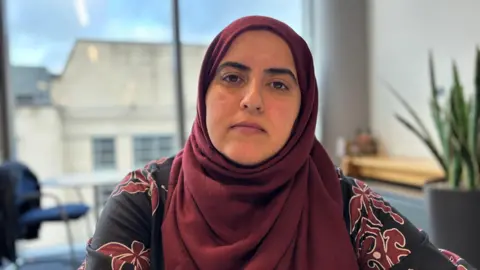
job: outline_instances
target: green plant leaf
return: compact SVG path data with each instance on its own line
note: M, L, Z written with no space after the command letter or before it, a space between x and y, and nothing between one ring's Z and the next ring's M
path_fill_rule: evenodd
M449 167L448 181L451 187L456 188L460 186L462 171L463 168L462 163L462 158L461 153L460 153L456 150L454 150L452 156L450 160Z
M474 154L477 174L477 178L474 184L476 187L480 186L480 165L479 163L480 157L478 140L480 139L479 121L480 117L480 50L477 46L476 51L475 71L474 86L474 92L473 99L472 103L474 104L471 110L470 127L469 140L470 147Z
M465 138L462 138L456 129L452 127L452 142L456 150L456 152L460 154L466 170L467 176L468 188L471 189L475 188L475 182L477 178L478 174L477 164L475 162L475 152L468 148ZM455 188L459 188L459 183L453 186ZM455 120L452 118L448 119L453 122Z
M454 80L453 84L451 88L449 100L450 106L451 123L455 130L456 135L462 143L466 143L467 139L468 129L468 114L466 102L463 93L463 88L460 82L458 71L454 62L453 67L453 74Z
M395 114L396 119L416 136L425 144L442 167L452 188L456 188L465 187L469 189L477 189L480 185L480 108L480 50L477 46L476 53L474 83L474 95L467 97L464 92L464 88L461 82L460 75L456 63L452 61L452 71L453 81L444 107L439 105L439 94L435 74L433 57L431 51L429 54L429 74L431 97L429 101L430 110L436 131L441 143L440 149L436 147L430 134L418 115L408 103L392 86L386 83L387 87L401 103L412 117L414 121L410 122L397 114Z
M401 123L408 129L416 135L429 149L433 154L437 161L445 172L447 172L448 171L447 166L448 166L444 161L438 150L429 138L425 136L409 122L398 114L395 115L395 116L397 120Z
M470 110L469 114L468 125L467 144L471 157L473 165L473 176L472 174L473 179L469 178L469 186L472 188L478 184L479 173L480 169L478 165L477 147L478 133L478 122L479 114L478 107L479 105L477 100L474 96L470 100Z
M416 112L400 94L396 91L394 87L387 82L383 82L386 84L387 89L396 97L409 113L413 118L418 126L420 127L421 131L419 131L422 135L430 139L431 141L431 136L423 122L420 118Z
M429 54L429 68L430 88L431 92L430 107L431 115L433 119L438 136L440 140L443 152L443 158L446 170L444 174L449 175L450 166L448 166L450 155L451 145L449 141L450 128L448 123L443 119L443 114L439 103L438 90L435 77L435 70L433 56L432 51Z

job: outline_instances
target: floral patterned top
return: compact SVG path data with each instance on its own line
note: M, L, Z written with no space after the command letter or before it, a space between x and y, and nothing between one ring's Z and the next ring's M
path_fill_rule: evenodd
M155 270L164 269L162 243L160 229L163 216L163 204L167 191L160 178L167 178L173 158L153 161L142 169L131 172L121 181L112 193L98 222L94 236L88 241L86 258L78 270L116 269ZM454 253L437 248L431 244L426 233L418 229L378 194L369 188L364 182L345 176L338 168L338 176L341 184L344 200L344 217L351 241L356 253L360 270L372 269L379 270L391 269L396 270L419 270L475 269Z

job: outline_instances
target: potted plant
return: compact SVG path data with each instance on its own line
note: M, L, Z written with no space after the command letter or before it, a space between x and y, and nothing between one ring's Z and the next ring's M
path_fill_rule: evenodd
M428 148L443 170L445 177L444 181L428 183L424 188L428 214L430 218L431 230L430 235L433 241L438 247L450 250L460 255L475 266L480 268L480 129L479 125L480 117L480 51L477 47L474 80L474 90L473 95L466 97L455 62L453 64L453 83L446 98L446 102L441 102L435 76L434 64L432 54L429 57L429 68L431 96L429 106L439 144L435 143L432 136L413 108L392 87L388 87L412 117L412 122L397 114L395 116L398 121L420 139Z

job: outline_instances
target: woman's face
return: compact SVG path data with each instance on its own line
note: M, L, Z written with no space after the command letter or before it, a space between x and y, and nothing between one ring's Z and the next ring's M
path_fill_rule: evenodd
M288 45L283 39L270 31L246 31L235 39L219 66L206 94L206 122L209 136L215 148L228 158L242 165L254 165L266 160L276 154L285 144L289 138L300 109L301 97L294 60Z

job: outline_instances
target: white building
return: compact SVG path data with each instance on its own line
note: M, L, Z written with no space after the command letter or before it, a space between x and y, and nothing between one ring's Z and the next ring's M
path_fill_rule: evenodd
M52 80L49 90L51 95L51 104L16 106L15 111L16 150L18 159L29 165L41 179L73 173L81 173L99 170L118 170L127 172L132 169L142 166L149 160L174 154L180 147L177 142L177 127L175 103L174 68L173 50L171 44L128 43L81 40L76 43L67 62L63 73ZM198 77L206 47L198 45L182 45L184 95L186 126L185 130L189 133L195 114ZM30 246L51 246L65 241L64 230L60 224L42 227L40 241L28 241ZM82 223L75 226L77 242L83 243L87 237ZM73 191L56 192L66 201L75 198ZM86 199L91 203L93 193L87 189L83 192Z

